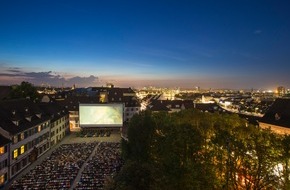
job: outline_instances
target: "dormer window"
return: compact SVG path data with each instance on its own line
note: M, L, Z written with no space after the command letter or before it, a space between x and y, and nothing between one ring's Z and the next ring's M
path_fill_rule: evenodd
M12 112L12 115L15 115L16 113L16 111L14 109Z
M35 115L39 118L41 118L41 115L43 114L39 113Z
M17 120L13 120L15 121L11 121L17 126L19 126L19 121Z
M32 116L28 116L27 118L26 116L26 120L30 122L31 122L32 118Z

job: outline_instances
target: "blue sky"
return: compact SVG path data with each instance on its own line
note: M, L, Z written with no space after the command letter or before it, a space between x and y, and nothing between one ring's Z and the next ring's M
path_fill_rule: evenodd
M25 80L38 85L43 83L56 86L76 84L78 86L98 86L112 81L116 86L137 87L148 85L168 87L181 87L188 88L198 86L202 88L274 88L280 85L290 88L290 79L289 75L290 65L290 2L286 1L261 0L197 1L168 0L160 1L114 1L64 0L18 1L0 1L0 84L15 84Z

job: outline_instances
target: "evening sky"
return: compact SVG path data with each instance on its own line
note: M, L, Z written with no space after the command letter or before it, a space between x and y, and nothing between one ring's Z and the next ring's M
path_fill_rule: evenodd
M114 82L116 86L137 87L148 85L168 87L179 87L188 88L198 86L202 88L274 88L280 85L290 88L290 1L284 0L279 1L269 0L203 0L197 1L191 0L138 1L114 0L39 0L35 1L29 0L0 1L0 84L15 84L25 80L37 85L44 84L55 86L65 85L70 86L74 84L80 87L103 85L107 82Z

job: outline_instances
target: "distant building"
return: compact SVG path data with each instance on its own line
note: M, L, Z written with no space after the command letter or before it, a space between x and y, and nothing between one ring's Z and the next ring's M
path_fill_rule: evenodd
M280 99L277 99L265 114L260 120L259 122L259 126L264 129L270 129L274 132L278 134L290 134L290 99L284 99L278 98Z
M107 82L106 87L110 88L114 88L114 84L112 83L108 83Z
M156 112L161 111L165 111L170 113L174 112L178 112L182 110L187 109L194 108L193 101L191 100L153 100L149 106L148 107L149 110Z
M69 115L70 131L76 131L80 130L79 115L79 104L100 104L98 103L107 104L116 103L120 104L120 103L124 104L124 112L123 121L128 122L132 118L134 114L139 113L141 109L141 105L136 96L136 93L130 88L119 88L111 86L109 87L93 87L87 88L85 94L83 90L81 95L76 94L69 92L67 94L60 97L57 94L56 97L52 97L52 101L56 101L60 105L65 107L69 111Z
M219 111L219 106L215 103L195 103L191 100L153 100L149 106L148 105L148 109L155 112L164 111L171 113L176 112L187 109L197 109L203 112L212 112Z
M70 97L62 98L58 98L54 100L56 103L62 107L65 107L67 111L68 109L69 115L69 127L70 131L78 131L80 130L79 121L79 105L80 103L93 104L99 103L99 100L93 97L83 96L68 96Z
M96 97L99 97L100 102L107 103L123 103L124 105L124 121L127 122L134 116L132 115L139 113L140 111L141 106L136 96L136 93L130 88L122 88L112 87L108 88L102 87L95 87L90 89L90 92L95 92Z
M216 112L220 112L223 110L215 103L194 103L194 108L203 112L208 112L212 113Z
M164 101L160 100L158 102L158 100L153 103L154 104L149 105L149 109L153 112L171 112L171 109L167 107L167 105L162 102Z
M202 89L198 86L195 87L196 92L200 92L200 89Z
M279 97L281 97L285 95L286 94L286 90L285 87L281 86L277 87L277 93Z

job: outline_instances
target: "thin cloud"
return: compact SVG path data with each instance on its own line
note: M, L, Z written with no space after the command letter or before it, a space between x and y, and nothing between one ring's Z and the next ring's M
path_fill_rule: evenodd
M8 68L1 68L2 72L0 72L0 76L2 83L3 84L8 85L15 84L15 82L20 83L23 81L28 81L35 85L42 85L57 86L55 87L62 86L70 86L77 85L78 87L95 86L98 81L98 77L91 75L87 77L85 75L84 77L76 76L71 77L67 78L61 75L51 71L37 72L25 72L20 69L22 68L10 67ZM11 81L10 83L8 82Z
M7 77L17 77L21 76L24 77L25 75L21 73L17 74L13 73L0 73L0 76Z

